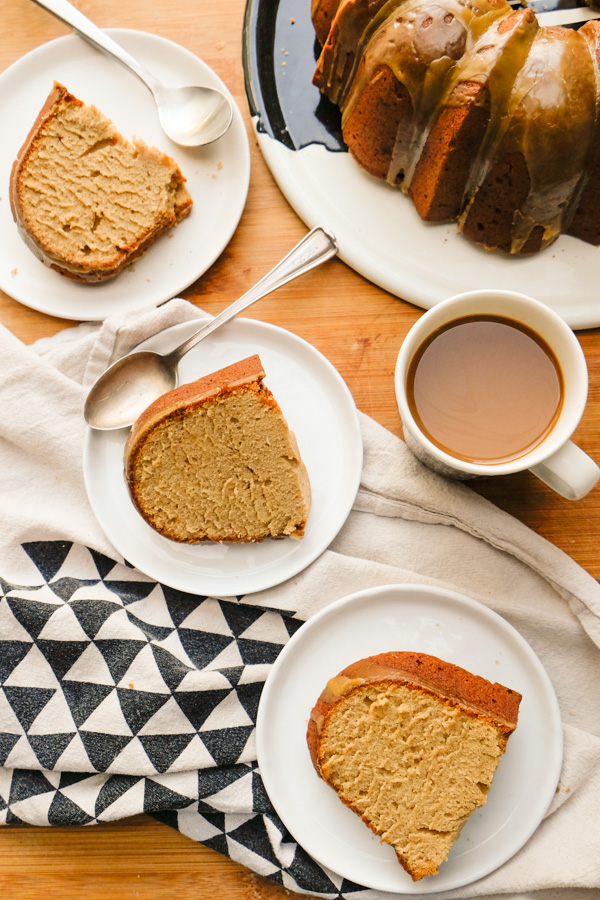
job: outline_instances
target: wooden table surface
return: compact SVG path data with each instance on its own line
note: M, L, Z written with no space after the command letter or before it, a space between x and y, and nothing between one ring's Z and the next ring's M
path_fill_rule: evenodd
M83 896L88 900L158 900L175 897L179 900L205 900L219 896L234 900L278 900L289 893L145 816L117 824L78 828L39 829L11 826L0 829L0 896L5 900L63 900ZM234 237L210 270L184 293L188 300L215 314L251 286L305 234L306 228L278 189L256 145L248 113L241 60L242 29L245 0L154 0L78 0L79 8L102 27L124 27L150 31L172 40L198 55L221 76L236 99L246 124L251 147L251 181L246 207ZM348 384L360 409L400 436L400 424L394 396L393 371L401 339L423 311L376 288L336 259L259 303L245 315L280 325L312 343L329 358ZM600 576L600 488L575 504L559 498L531 475L525 474L478 482L475 489L569 554L596 579ZM42 43L69 32L63 25L29 0L0 0L0 71ZM596 329L578 333L589 366L590 386L588 405L574 439L596 460L600 458L600 335ZM0 321L26 344L75 324L28 309L0 292ZM6 184L0 188L1 202L6 202Z

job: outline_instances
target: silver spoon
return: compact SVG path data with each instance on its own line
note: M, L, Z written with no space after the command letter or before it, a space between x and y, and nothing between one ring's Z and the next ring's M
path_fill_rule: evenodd
M217 89L199 86L180 87L176 88L165 86L139 64L130 54L66 0L32 0L38 5L54 15L89 43L114 58L134 73L152 93L156 102L160 124L167 136L177 144L190 147L201 146L217 140L228 130L233 117L233 107L228 97Z
M142 411L157 398L177 386L178 380L177 366L180 360L194 346L239 313L268 294L335 255L337 250L335 237L320 227L309 232L277 265L243 296L202 326L176 348L164 354L153 351L133 351L111 365L97 380L89 391L84 407L84 418L88 425L97 430L112 430L132 425Z

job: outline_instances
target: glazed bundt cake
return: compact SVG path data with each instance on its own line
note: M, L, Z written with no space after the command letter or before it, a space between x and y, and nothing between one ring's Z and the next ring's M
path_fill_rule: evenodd
M471 813L485 803L493 778L511 733L516 729L521 694L432 656L413 652L387 652L355 662L329 681L312 711L307 732L308 746L316 772L337 792L341 800L361 817L382 842L393 845L398 861L415 881L437 872Z
M147 523L165 537L181 543L218 542L259 542L266 538L303 537L311 500L309 476L300 454L295 436L290 430L277 402L263 382L265 375L259 356L255 355L165 394L148 407L133 425L124 450L125 475L133 503Z
M435 223L456 221L466 238L487 249L512 254L531 254L543 249L564 232L595 245L600 244L600 22L591 19L580 30L558 27L541 27L532 9L513 10L506 0L313 0L311 17L322 48L313 81L341 111L343 138L360 167L408 194L422 220Z

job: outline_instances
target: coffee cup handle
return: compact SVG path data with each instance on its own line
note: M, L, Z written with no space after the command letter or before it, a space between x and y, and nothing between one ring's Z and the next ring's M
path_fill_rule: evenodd
M589 456L571 441L567 441L553 454L541 463L531 467L530 471L542 481L560 495L570 500L578 500L587 494L597 482L600 476L600 468Z

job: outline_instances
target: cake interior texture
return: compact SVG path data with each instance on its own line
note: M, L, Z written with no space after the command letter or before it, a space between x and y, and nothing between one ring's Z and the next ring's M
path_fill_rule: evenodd
M271 393L259 380L173 409L149 429L132 451L127 467L128 478L133 499L140 512L156 530L176 541L193 543L205 540L250 542L289 536L302 537L310 505L310 484L296 441Z
M13 211L20 228L46 259L74 275L91 273L89 280L99 280L117 273L123 265L142 253L151 242L189 213L192 203L179 168L170 157L138 141L132 144L121 136L112 122L93 106L86 106L61 86L56 86L23 155L15 166L12 183Z
M436 873L472 812L484 804L506 742L494 725L462 711L458 707L441 703L434 696L412 690L401 684L371 685L349 694L334 710L324 726L322 742L325 749L319 760L323 777L386 843L393 845L399 860L416 879Z

